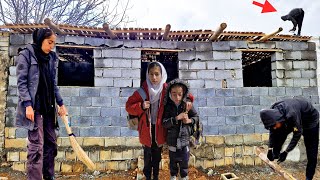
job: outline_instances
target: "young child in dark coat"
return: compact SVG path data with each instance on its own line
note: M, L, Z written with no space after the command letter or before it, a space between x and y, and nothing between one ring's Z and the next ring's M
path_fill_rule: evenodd
M189 143L190 137L193 133L194 126L199 120L198 114L193 107L188 111L186 110L187 96L189 89L187 84L181 80L176 79L171 81L168 85L165 101L165 105L163 119L163 124L166 129L167 127L167 143L169 147L170 169L171 180L176 180L178 173L178 166L180 169L180 175L182 180L188 180L188 172L189 150ZM189 99L193 102L193 97Z

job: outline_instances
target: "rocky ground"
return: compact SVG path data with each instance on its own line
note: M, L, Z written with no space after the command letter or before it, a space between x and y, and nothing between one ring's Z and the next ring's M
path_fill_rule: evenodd
M208 176L208 170L202 170L194 168L190 168L189 174L190 180L220 180L221 174L230 172L233 173L242 180L281 180L285 178L283 178L266 165L261 166L253 166L249 167L237 166L221 167L212 169L212 176ZM75 173L70 173L66 174L56 173L56 179L61 180L67 179L69 180L88 179L111 180L124 180L136 179L137 171L109 171L105 172L101 172L97 175L93 175L93 173L81 173L83 174ZM281 166L299 180L304 180L305 166L306 163L292 163L286 162ZM2 167L0 170L0 177L6 177L11 180L19 179L20 180L26 180L26 174L21 172L13 171L8 167ZM170 178L169 172L167 171L161 171L160 174L161 180L169 180ZM318 165L316 175L314 178L316 180L320 180L320 165Z

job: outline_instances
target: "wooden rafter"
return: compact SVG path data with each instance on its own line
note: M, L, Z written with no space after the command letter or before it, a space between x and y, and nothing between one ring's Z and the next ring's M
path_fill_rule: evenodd
M257 42L265 41L274 36L283 30L283 28L281 27L279 28L277 28L279 29L273 32L274 33L267 34L260 38Z
M111 39L118 39L117 35L114 34L114 31L113 33L111 29L110 29L108 24L106 23L103 24L103 29L104 29Z
M225 28L226 30L227 24L225 23L221 23L219 27L217 29L211 36L209 39L210 41L214 41L218 39L219 35L224 31Z
M51 28L54 32L59 34L60 35L64 35L65 33L63 30L59 29L59 27L54 24L49 18L46 18L44 21L46 25L50 27L50 30Z

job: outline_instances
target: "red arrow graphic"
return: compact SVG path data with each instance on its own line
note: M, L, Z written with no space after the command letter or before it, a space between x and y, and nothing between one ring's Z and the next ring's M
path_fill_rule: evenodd
M253 1L253 4L258 6L261 7L262 7L262 9L261 13L274 12L278 11L267 1L269 0L266 0L264 4L262 4L256 1Z

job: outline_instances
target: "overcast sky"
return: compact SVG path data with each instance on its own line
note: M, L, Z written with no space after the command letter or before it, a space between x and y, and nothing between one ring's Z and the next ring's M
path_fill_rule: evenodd
M293 27L291 21L282 21L280 17L287 14L292 8L303 8L305 12L304 20L301 35L320 36L320 7L320 0L268 0L277 10L277 12L267 13L261 13L262 8L252 4L253 0L130 0L133 7L128 13L130 17L136 20L136 22L129 25L128 27L160 28L164 28L166 24L171 24L171 30L189 30L208 29L215 30L221 22L226 22L228 26L226 31L248 31L270 33L281 27L285 28L280 34L289 34L289 30ZM264 4L265 0L256 0L256 1Z

